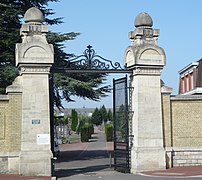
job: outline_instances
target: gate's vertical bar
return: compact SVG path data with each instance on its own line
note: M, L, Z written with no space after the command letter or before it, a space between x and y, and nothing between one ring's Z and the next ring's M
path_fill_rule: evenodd
M131 83L131 78L132 78L130 75L129 84L128 93L129 97L128 98L129 102L128 109L129 110L128 115L128 119L129 135L129 170L131 167L131 150L133 146L133 140L134 136L132 130L132 117L134 114L132 110L132 91L133 89Z
M50 105L50 134L51 138L50 136L51 140L51 150L54 157L54 96L53 81L53 73L50 73L49 76L49 95L50 99L49 97L50 101L49 103ZM52 177L54 174L54 159L52 159Z
M113 118L114 132L114 168L116 171L116 108L115 97L116 99L115 92L115 79L113 79Z
M128 152L127 153L127 162L126 167L127 165L127 169L128 173L130 171L129 168L129 126L128 119L129 121L129 116L128 112L129 114L128 107L128 91L127 80L127 76L126 74L125 81L125 91L124 89L125 93L125 109L126 107L125 112L125 119L126 127L125 125L126 130L125 128L126 133L125 134L126 148Z

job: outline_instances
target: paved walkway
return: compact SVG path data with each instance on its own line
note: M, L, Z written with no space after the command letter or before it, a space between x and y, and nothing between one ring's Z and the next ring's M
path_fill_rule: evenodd
M45 177L43 176L44 177L39 176L35 177L37 176L26 176L14 175L0 174L0 180L51 180L51 177Z
M117 172L113 170L113 168L109 169L110 165L109 153L105 154L107 151L112 153L113 149L113 142L108 142L106 143L104 139L104 135L102 131L97 130L95 135L91 142L86 143L70 144L65 144L61 146L62 153L60 158L56 165L56 171L58 168L58 176L60 180L74 179L75 180L94 178L111 179L115 180L118 179L124 179L128 180L133 179L133 180L158 179L179 179L177 178L186 179L190 179L194 178L194 180L198 179L202 179L202 166L188 167L180 167L157 171L152 171L141 173L138 175L126 174L122 174ZM97 156L104 158L105 159L97 159ZM95 157L95 153L100 154ZM92 157L94 160L93 162Z
M188 167L177 167L169 169L164 170L152 171L146 172L141 174L143 175L154 176L158 176L159 178L159 176L163 177L161 176L174 177L201 177L202 180L202 166L192 166Z
M97 129L96 128L95 132L90 140L90 142L73 144L64 144L60 146L61 150L61 153L59 158L55 165L56 172L56 176L60 178L69 177L75 175L90 174L94 174L98 172L105 171L103 172L111 171L110 166L110 153L113 149L113 144L112 143L108 143L106 144L104 132Z

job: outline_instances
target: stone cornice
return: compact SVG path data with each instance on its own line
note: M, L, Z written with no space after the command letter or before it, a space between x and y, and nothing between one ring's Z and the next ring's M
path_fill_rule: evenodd
M0 101L8 101L9 100L9 96L7 95L0 95Z
M163 68L164 67L158 66L136 66L134 67L133 68L133 75L159 75L157 76L161 75Z
M45 65L37 65L39 66L35 65L28 65L30 66L25 65L21 65L19 66L19 70L20 74L46 74L50 73L50 69L51 65L47 65L49 64Z
M202 99L202 95L179 95L175 96L171 96L171 100L174 101L179 101L177 100L184 101L188 101L192 100L193 102L194 100L201 101Z

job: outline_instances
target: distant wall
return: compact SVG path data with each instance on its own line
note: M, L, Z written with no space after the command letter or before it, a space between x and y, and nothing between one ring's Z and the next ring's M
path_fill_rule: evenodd
M202 165L202 96L194 96L196 95L188 96L177 96L171 97L167 94L162 96L163 116L164 143L167 154L167 167L198 165Z
M73 109L77 111L78 114L82 114L87 116L92 115L92 114L95 110L96 106L95 108L66 108L62 109L62 114L63 112L65 116L66 115L71 115L71 113ZM60 115L61 114L61 110L60 112L58 109L55 109L55 113L56 115ZM113 108L106 108L107 111L111 110L111 112L113 112ZM99 106L98 108L100 108Z

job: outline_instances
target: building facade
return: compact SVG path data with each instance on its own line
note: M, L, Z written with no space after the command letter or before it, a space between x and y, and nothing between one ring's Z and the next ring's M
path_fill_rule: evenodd
M200 61L193 62L185 67L183 69L179 71L180 78L179 83L179 94L185 94L189 95L194 94L202 94L202 59L198 60Z

